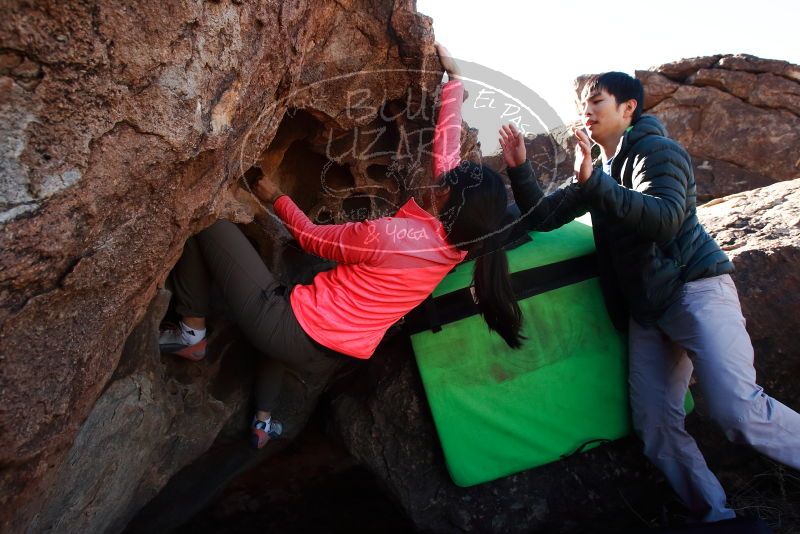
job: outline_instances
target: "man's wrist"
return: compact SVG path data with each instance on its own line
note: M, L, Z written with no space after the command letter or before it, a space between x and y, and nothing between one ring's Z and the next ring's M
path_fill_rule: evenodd
M533 173L532 168L529 161L525 160L524 162L519 165L512 167L507 168L507 172L509 179L513 182L523 181L528 179L532 177Z
M513 165L508 168L512 169L518 169L526 163L528 162L527 158L523 160L520 162L516 161L515 160Z
M594 178L596 174L602 173L602 169L597 168L592 171L587 179L582 182L576 174L576 180L581 187L585 191L589 191L595 188L597 184L598 180Z
M578 171L575 175L576 180L579 184L583 185L587 183L591 178L595 171L595 167L589 167L587 173L583 169ZM585 174L585 178L581 176Z

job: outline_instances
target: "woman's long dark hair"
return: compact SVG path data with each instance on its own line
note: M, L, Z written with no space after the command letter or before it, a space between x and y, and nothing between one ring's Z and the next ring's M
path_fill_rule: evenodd
M521 333L522 314L512 288L507 259L499 234L506 214L508 199L505 186L500 176L494 170L463 160L458 166L443 175L441 183L450 187L450 195L439 216L448 232L448 242L475 257L473 280L476 301L481 314L491 330L495 331L513 348L519 348L524 338Z

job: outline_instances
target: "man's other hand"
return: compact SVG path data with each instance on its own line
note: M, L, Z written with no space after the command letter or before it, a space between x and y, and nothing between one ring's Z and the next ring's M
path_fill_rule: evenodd
M574 128L573 132L577 140L575 152L575 158L574 169L577 180L581 184L585 183L590 177L592 172L591 149L591 142L585 132L580 129Z
M504 159L508 167L517 167L526 161L526 150L522 133L518 131L513 124L508 124L502 126L499 132L500 137L499 142L503 152Z

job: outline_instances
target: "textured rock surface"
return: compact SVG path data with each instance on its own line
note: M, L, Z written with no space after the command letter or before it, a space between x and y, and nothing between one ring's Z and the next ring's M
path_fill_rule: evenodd
M800 195L800 179L774 184L770 186L714 200L697 210L700 219L732 259L736 267L735 277L743 310L757 355L756 366L765 388L777 398L796 408L800 408L800 389L797 378L800 367L800 339L796 334L800 329Z
M126 340L143 316L178 256L187 237L220 216L249 221L253 210L236 201L238 179L255 164L269 165L305 208L317 214L327 205L330 221L378 213L382 198L352 199L353 188L386 182L382 168L370 170L370 164L386 165L386 152L415 149L430 140L431 100L441 72L433 54L431 20L416 14L412 1L331 2L213 2L153 3L133 8L123 2L75 3L12 3L5 6L0 31L0 118L2 130L0 177L0 350L2 365L0 396L0 525L20 532L36 516L37 526L78 524L99 529L118 525L181 465L205 448L239 403L219 407L209 396L208 418L185 451L160 441L179 417L193 413L193 402L165 401L163 366L120 360ZM113 504L96 485L97 499L79 489L75 506L60 519L45 505L59 506L83 474L61 469L69 458L87 458L73 444L98 446L112 435L98 425L115 405L154 417L160 424L142 418L142 429L113 439L156 439L147 455L168 451L161 466L134 469L144 481L128 478L112 491L129 499L115 514L104 508ZM404 179L383 202L395 203L417 184L425 184L428 165L409 154L394 171ZM329 188L308 182L322 178L320 161L328 148L338 149ZM150 446L135 441L113 445L123 462L132 448ZM87 466L87 480L103 478ZM349 75L362 70L377 71L368 77ZM154 359L153 354L144 352L129 358ZM420 73L431 63L434 73Z
M169 292L161 291L145 318L129 337L122 354L120 367L82 426L54 482L43 493L43 506L28 527L29 531L37 532L62 530L92 532L121 530L144 503L155 495L176 471L208 449L227 420L246 405L249 398L248 384L232 383L236 368L253 368L252 350L236 342L229 329L226 335L215 337L213 352L218 357L196 364L189 364L170 356L160 356L154 333L169 301ZM224 362L225 373L219 372Z
M644 110L657 116L664 122L670 135L686 147L693 157L698 187L698 199L702 201L764 186L775 182L800 178L800 66L781 61L767 60L745 55L725 55L689 59L661 66L651 71L637 71L637 75L644 83L646 96Z
M154 329L167 304L161 288L187 237L221 216L252 223L246 229L277 274L293 271L283 245L287 237L239 188L240 180L267 170L319 222L340 222L388 213L430 180L426 149L431 140L432 102L439 75L430 20L415 13L412 0L150 3L135 8L112 0L95 3L13 2L4 7L0 35L0 333L0 531L118 531L133 517L132 531L165 531L183 521L240 470L279 450L257 455L242 450L253 362L235 334L222 328L212 342L214 357L196 365L157 355ZM617 525L623 509L655 480L631 439L542 470L471 490L455 489L447 479L407 346L397 337L332 400L342 440L355 457L379 477L418 526L438 529L527 530L565 525L575 529L591 520ZM717 171L723 162L771 180L791 177L796 152L796 66L747 58L715 57L661 68L655 111L694 124L692 102L727 113L754 113L724 124L765 124L751 157L735 159L692 129L692 140ZM294 432L303 426L324 384L290 378L279 402ZM790 349L767 317L754 323L756 346L779 355ZM741 265L783 267L784 249L767 254L760 247L733 251ZM543 139L530 145L556 159L541 166L569 171L572 157ZM782 357L764 375L793 400ZM754 297L779 300L762 281L792 277L754 273ZM464 132L465 157L478 158L474 131ZM614 486L621 476L633 481L621 492ZM738 232L735 220L723 232Z
M347 389L333 399L336 427L347 448L356 458L369 467L403 506L417 528L440 532L456 531L517 532L585 532L594 524L610 530L636 525L635 513L654 523L660 509L652 503L671 501L670 492L656 482L660 478L643 458L638 441L628 438L548 466L466 489L455 487L448 477L410 349L400 338L385 347L381 359L372 362L360 381L368 390ZM800 409L800 388L795 378L800 370L800 342L794 334L800 327L800 280L796 267L800 258L800 179L724 198L700 211L702 220L734 257L743 308L755 346L759 379L769 393L794 409ZM769 462L731 444L705 419L702 397L696 414L690 417L690 428L708 455L708 460L725 484L734 506L745 510L750 504L742 497L758 473L769 469ZM790 509L793 498L780 497L779 490L773 489L774 506ZM800 520L794 511L783 516L788 533Z

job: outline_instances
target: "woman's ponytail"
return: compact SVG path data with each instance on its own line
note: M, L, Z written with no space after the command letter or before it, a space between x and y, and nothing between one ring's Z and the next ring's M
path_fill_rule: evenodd
M480 312L490 329L497 332L512 349L520 347L524 338L521 334L522 313L517 303L511 282L506 254L502 247L504 233L502 227L506 214L508 199L505 185L499 175L491 169L468 161L463 161L443 176L441 182L451 190L443 211L439 216L445 226L449 230L448 239L450 243L476 257L473 275L474 295Z
M511 282L506 254L502 248L491 251L493 247L485 245L483 249L488 251L476 258L473 277L475 297L480 312L490 329L496 331L506 342L511 348L520 348L524 338L521 334L522 314L516 299Z

